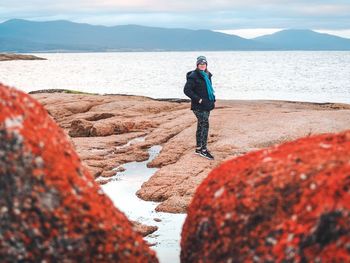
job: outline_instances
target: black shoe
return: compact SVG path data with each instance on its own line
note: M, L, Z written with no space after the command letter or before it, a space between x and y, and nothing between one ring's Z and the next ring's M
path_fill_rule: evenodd
M210 160L214 160L214 158L207 149L202 149L200 153L201 156L206 158Z
M201 148L196 148L195 153L196 154L200 155L200 154L202 150Z

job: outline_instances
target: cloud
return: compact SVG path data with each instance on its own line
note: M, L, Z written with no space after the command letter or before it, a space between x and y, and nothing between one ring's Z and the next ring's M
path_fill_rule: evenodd
M228 34L236 35L245 38L250 39L261 36L274 33L286 29L284 28L252 28L250 29L244 29L224 30L216 30L216 31ZM325 33L350 39L350 29L348 30L314 30L317 32L321 33Z
M228 34L237 35L241 37L251 39L260 36L270 34L283 30L282 28L253 28L249 29L245 29L227 30L218 30L216 31Z
M345 12L350 7L350 3L345 0L332 1L331 5L330 1L318 0L304 1L298 0L291 1L287 0L265 0L262 4L261 0L209 0L205 1L201 0L179 0L175 1L159 0L131 0L127 1L123 0L58 0L49 2L46 0L29 0L25 1L13 0L2 0L0 7L7 8L13 8L25 10L30 9L58 11L69 11L75 8L83 10L105 11L109 10L127 12L153 12L196 12L214 11L235 10L258 10L274 8L278 10L287 10L292 9L296 11L307 12L317 10L335 12Z
M322 16L331 17L339 17L348 16L349 18L350 10L350 4L336 4L338 5L330 4L320 4L316 6L312 5L304 5L300 6L297 10L294 6L294 12L299 14L302 15L314 16L318 17Z

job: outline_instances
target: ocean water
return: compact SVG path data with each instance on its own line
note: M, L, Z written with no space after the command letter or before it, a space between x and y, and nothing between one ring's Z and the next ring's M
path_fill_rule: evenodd
M255 52L142 52L106 53L42 53L36 55L49 59L45 61L14 61L0 62L0 82L9 85L14 86L27 92L42 89L72 89L84 92L144 95L155 98L185 98L183 90L186 72L194 69L197 55L206 55L209 63L209 69L213 74L213 82L217 99L265 99L322 102L339 102L350 103L350 52L306 51L283 51L273 52L257 51Z

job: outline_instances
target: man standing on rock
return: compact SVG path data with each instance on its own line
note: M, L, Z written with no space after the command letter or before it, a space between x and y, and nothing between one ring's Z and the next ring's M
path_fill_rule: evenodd
M205 56L198 56L196 65L197 65L196 69L187 73L187 81L184 88L184 92L191 100L191 109L194 113L198 121L197 125L196 138L196 148L195 153L199 155L208 159L213 160L214 158L207 148L207 143L209 127L209 119L210 111L214 109L216 100L215 97L211 79L212 75L208 70L207 67L208 64Z

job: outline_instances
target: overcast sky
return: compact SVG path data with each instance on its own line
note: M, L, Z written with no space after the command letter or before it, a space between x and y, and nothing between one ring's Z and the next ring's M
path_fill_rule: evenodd
M350 0L337 0L333 1L315 0L264 0L201 0L179 0L175 1L163 0L61 0L50 1L43 0L0 0L0 22L14 18L44 21L48 20L65 19L77 22L84 22L92 24L105 25L135 24L164 27L176 27L196 29L206 29L219 30L247 37L252 37L266 33L271 33L284 28L306 28L350 37Z

